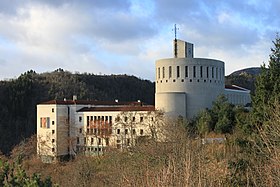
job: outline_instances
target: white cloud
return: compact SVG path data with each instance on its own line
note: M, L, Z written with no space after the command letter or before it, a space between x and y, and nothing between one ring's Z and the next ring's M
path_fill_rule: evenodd
M194 43L196 47L196 56L220 59L226 62L227 74L237 69L252 66L258 66L267 59L271 43L280 24L278 13L280 3L275 0L263 4L260 0L244 1L239 0L233 1L224 1L214 0L210 1L184 0L177 0L173 1L165 0L157 1L153 0L137 1L132 0L128 1L120 0L109 1L93 0L85 0L81 1L75 0L30 0L24 1L14 0L12 4L5 1L0 1L0 52L1 56L0 65L0 79L16 76L25 71L32 69L40 72L53 70L60 67L75 72L75 71L97 73L126 73L154 80L154 63L156 59L172 57L172 41L173 37L172 30L173 24L177 23L180 29L178 34L179 38Z

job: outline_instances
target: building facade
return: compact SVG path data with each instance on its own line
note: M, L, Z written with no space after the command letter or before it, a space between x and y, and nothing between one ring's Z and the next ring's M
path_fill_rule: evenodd
M74 156L79 153L90 155L95 155L102 154L109 149L121 149L128 148L133 145L142 138L150 137L152 132L151 126L155 121L155 110L154 106L144 105L140 102L107 102L89 101L67 100L60 101L56 100L52 100L37 105L37 153L44 162L51 162L59 158Z
M192 44L179 40L174 40L174 58L162 59L156 61L156 82L155 105L156 108L164 111L167 115L174 116L181 116L185 118L192 118L200 111L206 108L211 108L213 101L215 101L218 95L224 94L228 99L229 102L236 104L245 105L250 102L250 91L240 87L238 88L233 86L225 88L224 79L225 73L224 62L219 60L202 58L194 58L194 48Z
M96 101L80 101L73 97L73 100L54 100L37 104L37 153L44 162L51 162L59 158L67 156L74 156L79 153L90 155L97 155L102 154L109 149L122 149L129 148L142 139L154 137L158 137L157 132L161 127L160 123L163 121L162 114L157 111L162 111L168 116L176 117L181 116L185 118L192 118L202 110L206 108L211 108L213 103L219 95L223 94L227 97L228 101L234 104L246 106L251 102L249 90L233 85L225 87L224 80L225 73L224 62L219 60L202 58L194 58L194 45L180 40L174 40L174 58L162 59L156 61L156 79L155 106L145 105L140 102L120 102L116 101L112 102Z

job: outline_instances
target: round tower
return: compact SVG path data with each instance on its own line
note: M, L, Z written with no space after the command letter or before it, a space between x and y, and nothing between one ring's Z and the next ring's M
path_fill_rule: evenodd
M161 59L156 61L156 82L155 105L157 109L162 109L168 116L180 116L190 118L197 114L200 110L207 108L211 108L213 102L218 96L224 92L224 62L218 60L201 58L193 58L193 44L188 43L180 40L176 40L177 54L177 58Z

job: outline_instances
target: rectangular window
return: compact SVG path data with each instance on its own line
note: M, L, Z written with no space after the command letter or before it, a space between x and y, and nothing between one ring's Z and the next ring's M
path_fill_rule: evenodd
M109 138L107 138L105 139L106 145L107 146L109 146Z
M56 122L52 121L52 125L56 124L54 123Z
M181 67L177 66L177 78L181 77L180 76L180 68Z
M77 137L77 144L80 144L79 137Z
M52 148L52 152L55 152L55 148Z
M193 66L193 76L195 79L196 75L196 66Z
M125 129L125 134L128 134L128 129Z
M124 121L127 122L128 118L129 117L124 117Z
M89 126L90 117L88 115L87 118L87 126Z
M40 127L43 128L50 128L50 118L48 117L43 117L41 118L40 119Z
M128 137L127 142L128 147L130 144L130 139Z
M93 144L94 140L94 138L91 138L91 146Z
M173 77L172 76L172 68L173 67L169 66L169 78Z
M140 122L143 122L143 117L140 117Z
M101 142L101 138L98 138L98 143L100 146Z
M214 78L214 67L212 67L212 78Z
M206 71L206 75L208 79L209 77L209 67L207 67Z
M136 133L136 130L134 128L132 131L133 135L137 134Z
M202 79L203 75L203 66L200 66L200 76Z
M162 67L162 78L165 78L165 67Z
M52 113L54 113L54 108L52 108Z
M218 68L216 68L216 79L218 79Z
M82 116L79 116L79 122L82 122Z
M117 129L117 134L120 134L120 129Z
M52 143L56 142L55 141L55 139L52 139Z
M143 131L144 133L143 129L140 129L140 135L143 135Z
M84 144L88 143L86 141L86 137L84 137Z
M55 130L52 130L52 134L55 134Z
M158 68L158 79L160 79L160 68Z
M79 133L82 133L82 128L80 128L79 131Z
M185 77L188 77L188 66L185 66Z

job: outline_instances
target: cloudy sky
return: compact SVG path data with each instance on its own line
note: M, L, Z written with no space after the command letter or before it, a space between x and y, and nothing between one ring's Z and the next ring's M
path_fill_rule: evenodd
M231 0L225 1L215 0L89 0L0 0L0 79L17 77L22 73L32 69L39 73L53 71L59 67L72 72L103 74L125 74L132 75L153 81L155 72L154 63L156 59L172 57L172 41L174 37L172 30L175 23L179 26L178 38L195 44L195 57L201 57L218 59L225 62L226 74L242 68L260 66L263 62L267 63L272 43L280 27L280 19L279 15L280 1L276 0L265 1L261 0Z

